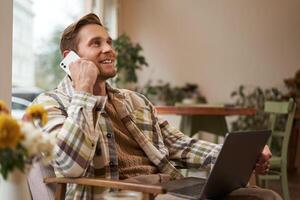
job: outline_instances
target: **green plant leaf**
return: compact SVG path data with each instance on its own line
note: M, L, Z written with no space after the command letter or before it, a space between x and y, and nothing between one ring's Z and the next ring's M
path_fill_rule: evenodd
M133 44L131 40L128 35L124 34L123 34L113 41L113 45L117 53L117 62L116 66L119 73L119 75L117 79L116 80L117 85L122 86L124 87L125 83L129 83L131 82L136 83L138 80L137 73L136 75L136 70L141 70L145 65L147 68L148 64L144 56L141 55L142 48L140 44Z

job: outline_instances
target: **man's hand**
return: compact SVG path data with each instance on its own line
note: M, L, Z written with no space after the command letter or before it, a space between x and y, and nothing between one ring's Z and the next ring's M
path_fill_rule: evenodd
M71 63L69 68L71 75L73 83L73 85L76 91L80 91L87 92L93 94L93 89L94 85L96 82L99 72L99 71L96 65L91 61L82 58L72 63Z
M268 146L266 144L261 154L259 159L256 164L255 169L256 174L264 174L268 172L270 167L270 163L269 161L272 156L272 154Z

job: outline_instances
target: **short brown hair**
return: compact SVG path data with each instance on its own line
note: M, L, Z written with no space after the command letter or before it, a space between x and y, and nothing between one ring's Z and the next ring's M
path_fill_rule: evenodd
M102 24L98 16L93 13L90 13L82 17L76 22L69 25L64 31L61 38L60 44L60 48L62 55L65 50L72 50L77 51L77 46L78 42L77 37L78 33L83 26L90 24L97 24L101 26L102 26Z

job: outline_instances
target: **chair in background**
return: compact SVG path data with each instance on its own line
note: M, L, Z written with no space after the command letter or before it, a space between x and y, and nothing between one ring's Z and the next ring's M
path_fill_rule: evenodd
M288 101L282 102L275 102L269 101L265 102L265 106L264 111L269 114L269 127L272 131L272 134L268 142L269 147L272 147L272 142L276 140L277 142L280 141L280 146L281 150L279 155L273 155L270 161L271 167L269 172L265 175L258 175L258 181L259 185L263 187L268 187L268 181L273 180L280 180L284 199L289 200L288 180L287 175L287 161L289 140L290 138L293 121L296 109L296 105L292 99ZM276 122L278 121L279 117L284 115L287 117L286 122L282 131L278 131L276 127Z
M167 192L162 186L156 185L143 184L131 183L123 181L115 180L104 179L94 178L56 178L54 172L53 168L50 166L45 166L40 163L35 163L32 168L29 174L27 179L32 198L34 200L61 200L65 199L66 185L68 183L100 187L134 191L143 193L143 200L153 200L156 194L163 194Z

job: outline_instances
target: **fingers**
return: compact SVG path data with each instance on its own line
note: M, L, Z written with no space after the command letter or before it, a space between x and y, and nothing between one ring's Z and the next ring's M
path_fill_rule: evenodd
M261 164L259 163L256 164L255 168L255 172L259 174L267 174L265 173L269 172L271 166L269 161L265 161L267 162Z
M267 174L265 173L269 172L270 166L270 159L272 156L272 154L268 146L266 145L263 150L256 164L255 169L256 173L261 174Z
M272 154L268 146L266 144L261 154L261 157L265 160L269 160L272 156Z
M269 147L266 145L263 150L257 162L257 164L263 165L271 159L272 155L272 153L270 151Z
M70 65L70 71L72 79L73 85L76 91L81 91L91 93L93 93L93 87L97 79L98 74L99 76L99 71L96 65L92 61L85 59L80 59L73 62Z

